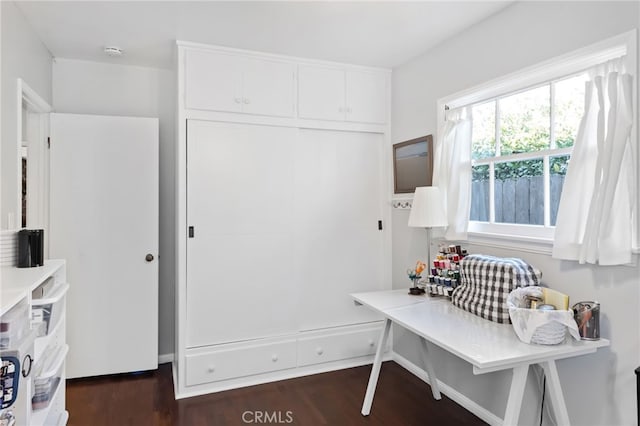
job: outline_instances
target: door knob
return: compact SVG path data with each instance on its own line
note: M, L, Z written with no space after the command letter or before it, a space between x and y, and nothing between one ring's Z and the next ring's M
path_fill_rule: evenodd
M145 256L145 260L148 262L150 262L154 260L154 256L152 254L148 254Z

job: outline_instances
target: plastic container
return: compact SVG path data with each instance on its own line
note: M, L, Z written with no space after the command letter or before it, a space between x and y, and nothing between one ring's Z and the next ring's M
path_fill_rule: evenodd
M56 326L59 322L65 310L65 295L69 287L67 283L53 290L49 297L40 299L32 299L32 328L38 329L38 338L47 335L54 330Z
M36 371L33 382L33 387L32 408L34 411L48 408L62 379L65 358L68 351L68 345L52 350L48 357L41 361L36 367Z
M50 277L32 291L32 299L39 299L43 298L48 297L51 292L55 287L55 277Z
M14 307L3 315L0 319L0 349L8 349L16 346L25 335L29 325L28 320L29 316L28 312L29 306L25 303L21 303Z

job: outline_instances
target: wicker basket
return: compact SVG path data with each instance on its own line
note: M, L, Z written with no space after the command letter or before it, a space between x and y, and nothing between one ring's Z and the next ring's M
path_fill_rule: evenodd
M519 338L526 343L549 345L559 344L565 341L567 330L575 338L579 340L579 335L576 323L573 318L573 312L567 310L543 311L526 308L525 301L527 296L542 296L542 287L533 286L514 289L509 295L507 299L507 303L509 310L509 315L515 331Z

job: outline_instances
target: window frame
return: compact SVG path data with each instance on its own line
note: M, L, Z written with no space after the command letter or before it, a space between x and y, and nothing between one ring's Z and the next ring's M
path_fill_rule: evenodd
M437 100L437 113L438 129L442 129L445 121L445 110L483 103L542 86L579 74L598 64L626 55L625 66L634 79L634 91L633 108L637 113L637 74L636 70L637 56L637 30L632 30L619 35L506 75ZM512 224L469 221L468 240L473 243L489 246L515 248L538 253L551 253L555 226L548 226L548 208L545 206L545 225ZM548 156L571 155L572 148L550 149L546 150L487 158L473 161L473 165L489 164L497 159L501 161L535 159L543 158L545 178L545 205L547 203L549 181L548 176ZM634 124L631 137L637 141L637 114L634 114ZM636 205L637 229L640 229L640 216ZM551 118L551 133L554 124ZM494 177L491 172L491 183ZM640 158L635 160L640 164ZM493 214L493 204L490 209ZM640 239L638 235L636 242Z

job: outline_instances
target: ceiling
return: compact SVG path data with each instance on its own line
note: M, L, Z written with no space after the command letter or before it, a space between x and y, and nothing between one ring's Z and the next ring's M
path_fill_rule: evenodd
M441 42L508 6L508 1L481 1L372 2L294 1L284 2L260 1L147 1L122 2L108 1L27 1L16 3L54 57L88 60L165 68L171 68L175 39L303 57L389 68L402 64ZM118 59L106 57L102 49L106 46L118 46L126 53Z

